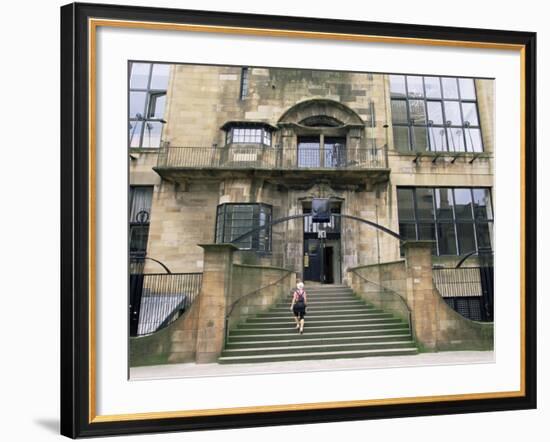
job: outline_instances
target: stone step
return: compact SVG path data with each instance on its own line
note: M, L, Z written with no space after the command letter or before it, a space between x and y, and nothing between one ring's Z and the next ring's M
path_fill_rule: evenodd
M384 311L370 307L364 306L360 308L336 309L321 309L307 308L306 312L308 316L319 315L332 316L336 316L350 314L378 313L382 313ZM272 309L267 311L263 313L259 313L257 317L263 318L267 318L272 317L292 315L292 313L288 305L285 309L281 308L276 310Z
M365 312L361 312L354 311L345 313L323 314L308 311L306 315L308 321L311 320L330 320L337 321L345 319L355 319L372 317L376 317L379 315L386 315L388 313L367 311ZM292 312L288 311L280 314L275 314L268 316L263 315L248 319L246 323L257 323L275 321L286 321L293 317Z
M367 305L363 301L356 299L352 300L344 300L322 301L315 300L311 301L308 301L307 304L308 307L317 307L317 306L321 307L344 306L362 306ZM279 303L274 306L277 308L282 308L286 307L287 309L290 307L290 303Z
M287 354L261 355L240 356L228 357L223 356L218 359L218 362L223 364L236 363L251 363L274 362L308 360L329 359L350 358L354 358L378 356L386 356L413 355L418 353L416 347L412 346L407 348L395 349L356 350L318 352L309 353Z
M369 309L375 309L371 306L366 304L362 304L360 305L344 305L318 306L314 306L308 305L307 308L308 312L311 311L319 312L324 311L330 312L335 311L343 311L352 310L357 311ZM266 313L273 313L285 311L286 312L290 311L290 304L282 306L276 306L265 312Z
M307 318L305 322L310 327L336 326L337 325L357 325L377 323L396 322L401 322L401 320L394 317L390 314L384 313L379 314L374 314L368 317L364 318L348 319L336 321L332 320L312 319ZM259 327L266 328L277 328L281 327L294 326L296 321L290 316L286 321L275 321L275 322L262 320L264 322L248 322L252 320L236 325L238 329L255 328Z
M296 332L294 335L285 335L286 339L257 340L257 338L250 338L250 340L234 341L231 338L226 345L226 350L234 350L248 348L267 348L291 346L316 345L328 345L332 344L343 345L355 343L389 342L408 341L412 340L411 335L407 333L393 334L395 335L385 334L386 335L376 334L363 336L333 337L316 337L318 336L309 337L309 333L300 334Z
M394 349L409 348L414 344L409 339L408 341L386 342L355 343L345 344L310 344L309 342L305 345L270 347L242 348L223 351L222 356L227 357L259 355L281 355L303 353L313 353L337 351L377 350L378 349Z
M320 339L343 338L363 337L363 336L396 335L410 333L407 324L400 324L393 327L381 326L377 328L373 327L367 329L353 330L339 330L327 332L325 331L309 331L301 336L300 339ZM273 340L296 338L298 333L293 329L285 329L279 332L254 334L240 331L236 334L232 331L228 335L228 343L244 342L253 340L256 341L269 342Z
M340 323L344 323L359 322L363 320L378 319L391 319L395 317L388 313L366 313L368 314L340 316L328 316L310 315L306 314L306 324L324 324L328 325ZM246 325L250 324L261 325L267 325L277 324L282 325L294 323L294 317L289 313L288 315L274 318L250 318L239 325Z
M331 324L307 324L308 330L315 331L346 331L367 329L367 328L372 327L383 328L384 326L391 328L400 325L408 326L406 324L397 319L374 319L367 322L363 322L347 324L339 324L335 325ZM276 325L264 326L266 325L258 326L253 324L249 325L242 325L233 331L233 333L242 332L254 332L255 334L266 333L272 333L275 331L286 331L295 327L295 323L289 323L285 326Z

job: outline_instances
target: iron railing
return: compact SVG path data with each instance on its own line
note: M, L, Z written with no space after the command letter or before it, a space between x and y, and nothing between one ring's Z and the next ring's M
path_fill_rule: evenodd
M130 336L141 336L157 332L177 319L188 310L199 293L202 282L202 273L173 273L169 274L130 274Z
M387 159L383 148L355 148L338 146L323 149L308 147L302 147L290 149L258 145L245 146L203 147L177 147L164 145L160 148L157 163L157 168L210 168L233 169L320 169L380 169L387 168Z
M375 307L394 312L396 314L407 321L408 329L414 341L416 338L412 322L412 312L404 298L401 294L366 278L357 271L357 269L349 269L348 271L361 280L361 286L363 294L371 293L376 295L378 299L375 303ZM371 303L373 300L372 295L370 299Z
M229 330L233 324L231 323L234 312L238 311L240 305L247 302L252 298L262 292L270 291L274 294L271 305L273 305L286 294L287 294L290 287L288 279L293 275L290 271L288 273L276 280L266 285L256 289L240 297L230 305L228 306L225 318L225 334L224 339L226 344L229 336ZM246 313L240 312L237 319L233 322L243 321L249 317L257 314L260 309L264 309L267 307L264 305L259 309L252 306L246 309Z
M463 316L472 320L489 322L493 321L493 300L494 296L493 281L493 266L482 266L484 267L434 268L432 272L433 276L434 285L448 305Z

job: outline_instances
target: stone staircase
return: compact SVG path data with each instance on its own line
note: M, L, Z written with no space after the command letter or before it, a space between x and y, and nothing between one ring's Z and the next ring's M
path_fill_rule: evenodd
M295 328L295 322L289 309L291 297L273 306L270 310L248 319L230 330L226 346L219 359L219 363L248 363L345 358L355 358L373 356L411 355L418 352L407 323L366 303L355 295L349 287L341 285L310 285L306 287L308 302L304 331L301 335Z

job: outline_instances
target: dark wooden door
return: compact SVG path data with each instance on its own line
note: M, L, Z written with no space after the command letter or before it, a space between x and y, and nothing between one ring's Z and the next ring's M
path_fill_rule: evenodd
M322 268L322 262L323 258L321 246L321 241L318 239L304 239L304 280L321 282Z

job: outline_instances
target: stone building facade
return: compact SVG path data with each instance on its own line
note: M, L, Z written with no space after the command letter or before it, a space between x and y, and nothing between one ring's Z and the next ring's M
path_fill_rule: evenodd
M433 262L451 266L468 253L492 246L494 137L494 85L492 80L428 76L415 76L270 68L133 63L130 74L130 252L145 255L165 264L173 272L201 272L204 252L199 244L231 241L254 228L285 217L297 217L256 232L235 244L243 250L241 260L290 269L301 279L331 283L346 282L346 268L399 260L403 253L396 238L354 218L366 220L400 234L404 238L434 241ZM314 198L329 199L332 214L330 223L313 224L309 215ZM158 272L157 262L148 260L145 272Z

